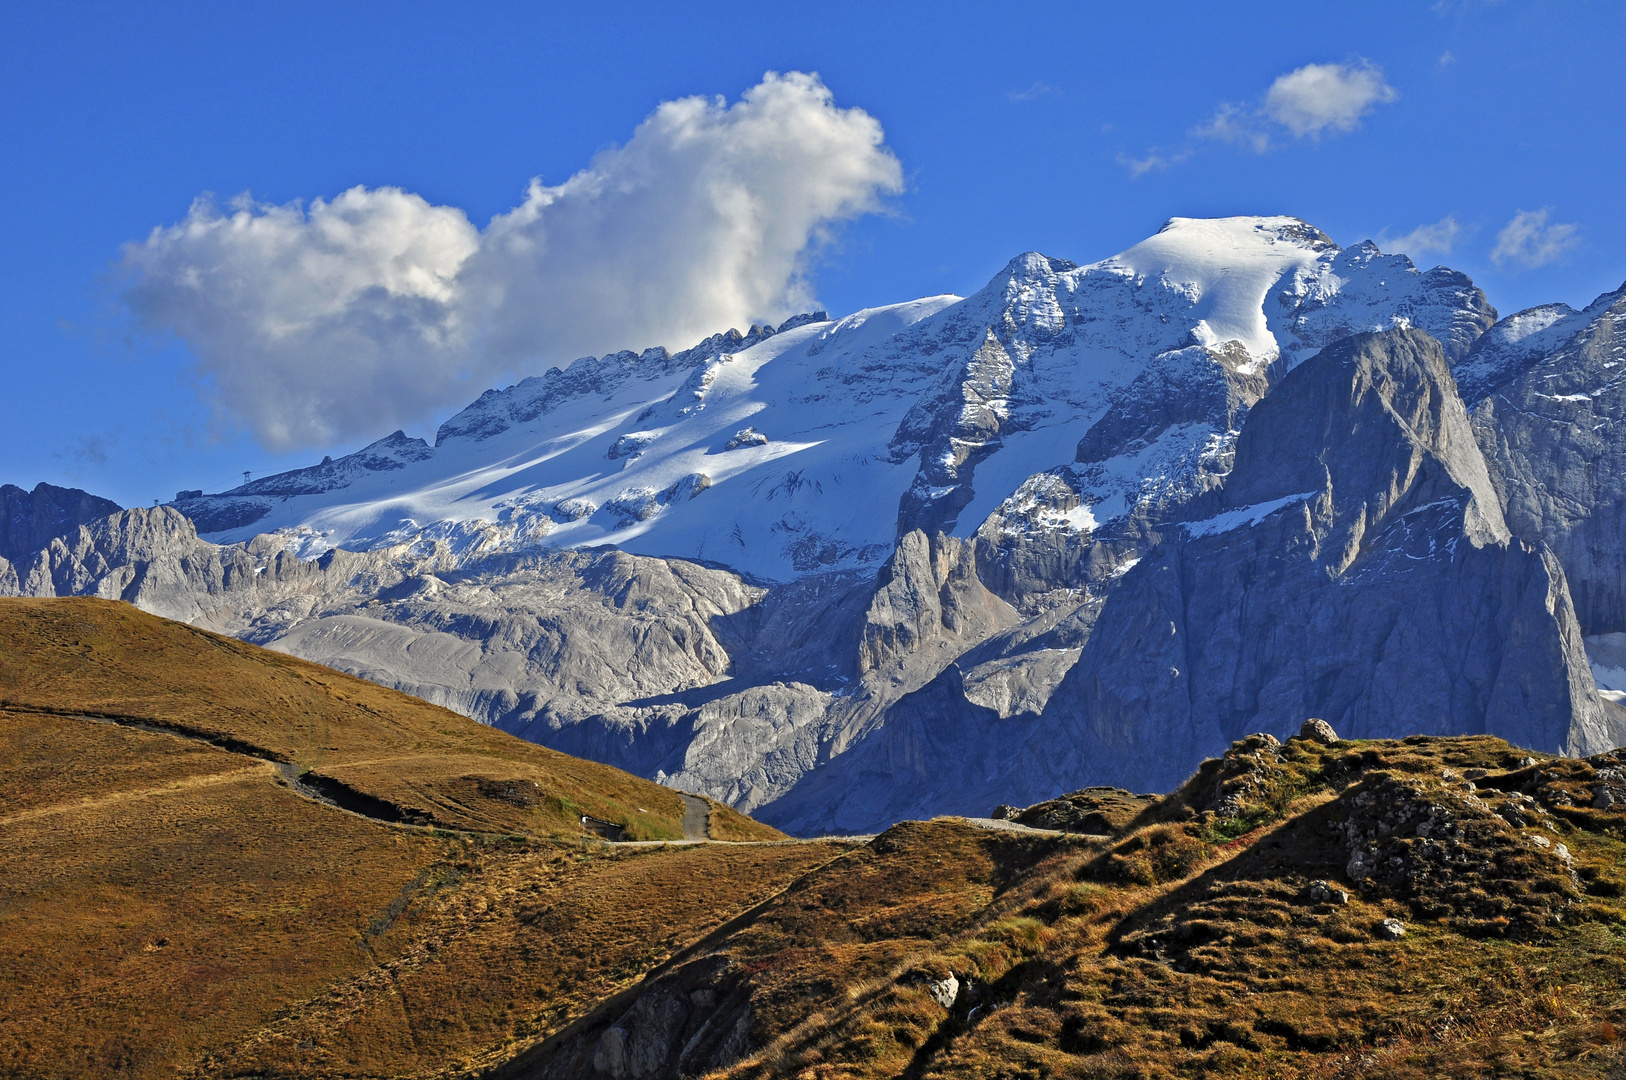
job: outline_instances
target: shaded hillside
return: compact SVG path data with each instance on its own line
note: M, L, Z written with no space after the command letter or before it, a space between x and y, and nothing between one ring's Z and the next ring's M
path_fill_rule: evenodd
M1251 735L1108 836L990 832L953 819L896 825L863 850L810 875L740 924L676 958L639 988L495 1075L518 1078L611 1077L1047 1077L1612 1077L1626 1066L1626 906L1620 898L1626 877L1626 751L1581 760L1531 756L1489 736L1324 743L1325 724L1287 742ZM1135 807L1136 797L1095 789L1078 799L1104 818Z

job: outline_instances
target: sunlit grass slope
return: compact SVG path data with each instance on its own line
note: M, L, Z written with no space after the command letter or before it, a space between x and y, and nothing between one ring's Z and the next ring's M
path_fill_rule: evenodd
M629 774L530 744L404 694L298 659L140 612L129 605L92 599L0 600L0 708L136 720L217 740L229 748L293 764L313 785L329 779L377 800L403 820L460 829L574 836L582 813L626 825L629 839L682 839L683 804L675 792ZM90 778L48 768L14 784L33 798L54 798L57 789L75 790ZM781 839L784 834L736 814L728 814L728 840Z
M570 816L577 808L659 834L675 834L682 803L663 789L620 772L530 746L445 711L331 671L97 600L0 601L0 972L0 1078L170 1077L195 1075L442 1076L510 1057L637 980L644 971L843 851L837 844L771 844L626 848L579 841ZM359 794L433 822L431 827L384 823L302 795L297 774L338 779ZM776 835L740 815L728 815L735 832Z

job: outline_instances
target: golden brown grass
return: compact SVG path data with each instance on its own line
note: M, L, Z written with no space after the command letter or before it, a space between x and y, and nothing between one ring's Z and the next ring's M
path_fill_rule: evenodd
M0 601L0 924L0 1078L151 1077L185 1075L377 1076L454 1075L543 1039L663 959L842 851L828 844L620 848L565 836L577 807L604 816L643 807L642 829L675 831L680 799L625 773L536 748L419 701L286 657L150 617L118 603L71 601ZM419 807L443 829L385 825L302 796L268 758L283 759L400 807Z
M564 836L579 834L579 815L586 814L626 825L629 839L680 839L683 804L675 792L629 774L524 742L428 703L321 666L141 612L126 604L80 597L61 600L0 599L0 707L145 721L223 740L305 770L312 779L329 777L395 807L407 818L458 829ZM732 831L743 839L782 839L784 834L738 815Z
M1593 765L1554 758L1523 768L1523 754L1490 737L1320 745L1294 740L1276 757L1251 745L1206 766L1185 788L1145 811L1103 847L1057 845L957 925L949 919L888 971L826 969L829 981L801 1005L817 1022L762 1024L759 1051L725 1072L728 1077L1134 1077L1613 1077L1626 1067L1626 911L1626 817L1588 807ZM1401 802L1401 789L1423 804L1461 806L1460 863L1406 877L1429 859L1429 838L1410 829L1384 837L1384 869L1363 892L1344 879L1348 821L1379 821ZM1500 793L1530 793L1550 826L1494 827L1493 812L1513 804ZM973 987L950 1011L931 999L926 983L951 974ZM1328 879L1353 894L1349 904L1311 902L1306 885ZM1406 937L1390 942L1375 931L1390 916L1406 923ZM1567 845L1575 874L1534 839ZM1490 772L1470 794L1459 774L1475 767ZM861 924L868 910L848 908L846 920ZM1230 813L1211 809L1238 792Z

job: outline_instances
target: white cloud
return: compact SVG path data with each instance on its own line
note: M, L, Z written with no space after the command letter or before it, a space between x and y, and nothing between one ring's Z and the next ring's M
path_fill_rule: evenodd
M1278 77L1265 92L1262 103L1221 103L1207 121L1187 131L1188 140L1238 146L1261 155L1277 148L1284 132L1297 139L1320 139L1324 134L1348 132L1358 127L1362 117L1377 105L1397 101L1399 93L1385 82L1381 70L1365 60L1342 64L1310 64ZM1186 161L1197 154L1197 146L1191 142L1174 151L1152 149L1143 158L1119 153L1118 160L1133 178Z
M1498 265L1516 264L1525 268L1535 268L1553 262L1579 242L1578 225L1571 223L1548 223L1552 208L1548 207L1533 211L1520 210L1498 234L1496 244L1491 253L1491 259Z
M1328 129L1347 133L1357 127L1361 118L1376 105L1391 102L1398 98L1397 92L1385 82L1381 70L1363 61L1358 64L1310 64L1278 77L1265 95L1264 113L1298 137L1318 138Z
M1450 253L1463 229L1456 219L1448 216L1433 223L1420 225L1408 233L1397 237L1389 237L1386 232L1379 234L1378 241L1379 247L1387 252L1407 254L1415 259L1421 259L1431 254L1445 255Z
M1153 148L1144 156L1137 158L1121 153L1116 156L1117 163L1129 171L1132 179L1137 179L1150 172L1166 170L1189 159L1194 151L1185 148L1168 154Z
M663 344L681 348L716 330L795 313L810 301L806 259L837 223L881 209L880 196L901 190L901 165L885 147L880 124L860 109L839 109L817 75L770 73L736 103L696 96L660 104L626 144L600 153L587 168L554 187L533 179L520 205L479 232L458 208L436 206L396 188L354 188L329 201L272 206L239 197L224 210L202 198L182 222L125 247L126 300L145 329L176 334L187 344L217 405L274 450L321 445L424 421L438 409L461 405L492 378L611 349Z
M400 189L355 187L328 201L270 207L240 196L224 211L207 198L197 200L184 220L125 248L124 268L135 277L125 297L145 328L173 333L188 345L217 405L252 428L262 443L273 450L320 443L421 417L458 383L455 356L468 331L458 312L457 272L478 246L478 233L460 210L436 206Z

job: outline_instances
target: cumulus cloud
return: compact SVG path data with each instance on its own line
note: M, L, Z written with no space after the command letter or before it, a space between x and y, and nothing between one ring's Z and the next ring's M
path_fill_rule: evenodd
M423 414L459 379L453 357L468 335L459 311L458 271L478 247L479 234L460 210L436 206L400 189L355 187L331 200L271 207L240 196L223 209L207 197L196 201L185 219L125 248L124 269L134 277L125 299L148 329L172 332L187 344L218 405L251 427L265 446L275 449L312 445Z
M817 75L770 73L736 103L698 96L662 103L622 146L603 151L582 171L555 186L533 179L520 204L479 231L457 208L437 206L399 188L354 188L332 199L275 206L240 197L224 207L200 198L184 220L125 247L126 300L144 328L174 334L186 343L217 405L274 450L322 445L422 421L438 410L462 404L490 379L593 353L660 343L681 348L715 330L795 313L810 301L806 260L840 222L882 209L881 196L901 190L901 166L885 146L880 123L859 108L839 109Z
M1578 225L1571 223L1548 222L1553 208L1549 207L1533 211L1520 210L1498 234L1490 259L1500 266L1512 264L1528 269L1539 267L1555 261L1579 242Z
M1463 230L1457 219L1448 216L1436 222L1420 225L1408 233L1397 237L1389 237L1386 232L1379 235L1378 242L1381 249L1393 253L1404 253L1415 259L1420 259L1432 254L1446 255L1452 251Z
M1364 115L1377 105L1392 102L1398 98L1397 92L1385 82L1380 70L1365 62L1355 64L1310 64L1278 77L1266 93L1264 107L1265 114L1298 137L1318 138L1328 130L1347 132L1355 129Z
M1141 157L1119 153L1118 160L1135 179L1153 169L1165 168L1191 159L1201 143L1222 143L1263 155L1280 145L1282 137L1317 140L1327 133L1346 133L1358 127L1362 118L1378 105L1398 100L1398 92L1386 82L1380 69L1369 62L1363 60L1341 64L1309 64L1277 77L1259 101L1220 103L1209 119L1186 132L1190 142L1176 150L1153 150Z

